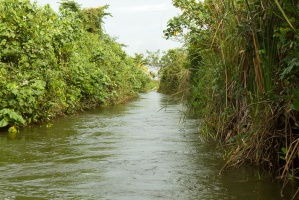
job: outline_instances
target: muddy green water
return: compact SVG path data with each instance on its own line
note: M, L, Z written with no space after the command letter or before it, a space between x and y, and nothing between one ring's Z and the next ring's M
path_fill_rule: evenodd
M259 182L257 172L248 168L229 171L219 176L219 172L223 164L221 160L221 154L215 150L214 146L201 141L198 134L196 120L188 119L184 124L180 124L182 105L167 96L152 92L145 94L141 94L140 98L127 104L93 110L76 115L55 120L52 127L36 127L23 129L18 135L8 137L6 133L0 133L0 199L6 200L15 199L19 200L48 199L120 199L129 200L180 199L185 200L200 199L234 199L238 200L265 199L291 199L288 190L283 197L280 193L281 184L265 179Z

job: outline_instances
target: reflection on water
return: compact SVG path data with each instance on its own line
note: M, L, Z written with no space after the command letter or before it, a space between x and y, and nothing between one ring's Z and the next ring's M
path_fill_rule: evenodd
M215 149L213 144L205 144L199 139L196 121L189 118L184 124L180 124L182 106L176 101L167 96L153 92L152 93L142 94L139 99L124 105L115 106L88 111L78 115L57 119L52 128L38 127L26 128L12 138L5 133L0 133L0 175L0 199L124 199L150 199L249 199L289 199L289 196L280 196L280 183L258 181L257 173L251 169L244 168L227 172L219 176L219 171L222 166L221 156Z

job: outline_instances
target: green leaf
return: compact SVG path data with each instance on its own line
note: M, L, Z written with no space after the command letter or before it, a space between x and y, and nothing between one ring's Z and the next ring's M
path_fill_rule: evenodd
M294 73L294 72L298 71L299 63L298 59L296 58L293 59L289 62L288 67L284 69L280 76L281 79L283 79L292 72Z
M16 129L17 128L13 126L9 128L8 131L10 133L17 133L19 131Z
M25 124L25 121L21 115L17 114L17 113L12 111L9 115L10 119L12 119L17 122L23 124Z
M37 89L44 90L46 85L46 83L44 81L40 80L35 80L35 81L32 85L33 87Z
M11 112L9 115L10 119L12 119L17 120L19 116L17 116L19 115L14 112Z
M281 149L284 155L285 154L286 154L287 151L285 147L281 148Z
M287 159L283 156L279 156L280 159L285 160Z
M33 15L32 14L28 14L27 16L30 20L33 19Z
M16 34L15 36L15 33L11 32L10 35L11 38L15 38Z
M293 102L290 106L290 108L294 110L299 111L299 99L293 99Z
M0 127L4 127L8 125L8 121L4 118L0 121Z
M5 115L10 113L12 111L9 109L5 109L7 108L0 110L0 114Z
M278 1L279 0L274 0L279 9L286 20L287 22L294 31L295 29L291 22L287 16L283 9Z

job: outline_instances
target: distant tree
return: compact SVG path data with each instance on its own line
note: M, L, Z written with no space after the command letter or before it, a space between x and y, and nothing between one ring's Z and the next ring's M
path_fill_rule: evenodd
M87 8L81 9L81 5L76 2L72 0L61 0L59 9L61 12L65 10L69 10L72 12L77 13L77 16L82 20L84 29L89 32L92 33L100 34L100 36L103 32L103 28L102 26L104 23L103 19L107 16L112 16L111 14L105 11L109 6L107 5L101 6L97 8Z
M72 11L73 12L79 12L81 9L81 5L76 2L72 0L62 0L58 3L60 3L59 11L60 9L60 11L68 9Z
M107 16L112 16L111 14L105 11L109 6L107 5L102 6L97 8L91 8L83 9L81 14L83 22L84 22L85 28L88 32L95 33L103 33L103 28L102 26L104 23L103 19Z
M159 67L161 66L160 57L160 50L154 51L152 52L147 50L146 53L147 53L147 57L146 58L149 66L155 67Z
M135 53L135 56L133 57L134 61L138 66L142 66L147 65L148 62L144 55L142 54Z
M180 66L185 62L186 56L186 51L184 49L180 48L175 48L177 49L171 49L166 52L164 52L164 54L160 60L160 64L162 68L166 67L175 66Z

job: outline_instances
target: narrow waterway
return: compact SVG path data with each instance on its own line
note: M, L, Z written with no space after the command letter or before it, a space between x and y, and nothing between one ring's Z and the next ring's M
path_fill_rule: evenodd
M0 133L0 200L67 199L151 200L158 199L206 200L215 199L240 199L244 200L261 199L290 199L290 196L281 196L280 192L281 184L264 179L259 181L258 173L251 169L245 168L229 171L220 175L218 171L222 168L221 154L216 151L214 145L201 141L198 134L196 121L191 119L184 120L182 113L182 105L168 96L152 92L151 93L141 94L139 98L127 104L98 109L55 120L52 127L37 127L25 128L15 136L7 136L7 133Z

